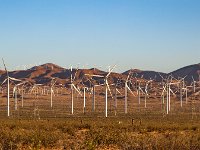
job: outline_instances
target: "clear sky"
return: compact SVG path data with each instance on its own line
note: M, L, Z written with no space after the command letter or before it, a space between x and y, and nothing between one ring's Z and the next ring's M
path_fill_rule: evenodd
M104 70L110 65L111 66L116 63L117 67L115 71L122 72L132 68L136 68L144 70L152 70L165 72L169 72L184 66L200 62L200 0L0 0L0 56L4 58L9 69L10 70L23 65L29 65L51 62L67 68L71 65L76 66L80 63L80 67L97 67ZM2 69L2 63L0 63L0 69Z

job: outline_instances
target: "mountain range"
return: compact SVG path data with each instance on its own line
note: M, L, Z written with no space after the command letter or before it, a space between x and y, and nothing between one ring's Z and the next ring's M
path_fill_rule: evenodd
M29 69L25 70L19 70L11 71L9 72L9 76L15 78L28 81L32 83L49 85L51 82L52 78L56 78L57 82L57 84L61 84L64 85L70 83L71 71L70 69L67 69L51 63L47 63L39 66L35 66ZM167 74L167 73L158 72L154 71L143 71L138 69L134 69L126 71L122 73L111 73L109 77L109 80L116 81L119 79L123 80L127 80L126 79L130 71L132 72L133 76L141 79L142 78L148 80L152 79L153 80L157 82L161 81L163 76L163 78L165 78L170 75L178 79L179 78L184 78L185 76L185 81L189 83L193 81L192 77L194 80L199 81L200 71L200 63L183 67ZM86 77L85 74L92 75L92 74L106 76L107 72L100 70L96 68L86 69L77 69L73 68L72 71L73 77L77 83L84 82L86 83L84 84L90 84L88 83L87 83L90 77ZM7 75L5 70L0 70L0 82L3 82L6 78ZM94 79L95 81L95 76Z

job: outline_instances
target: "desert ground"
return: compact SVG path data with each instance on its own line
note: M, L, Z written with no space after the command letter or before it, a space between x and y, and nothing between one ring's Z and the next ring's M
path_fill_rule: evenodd
M0 148L3 149L200 149L200 98L191 96L187 99L187 105L184 97L183 100L183 106L180 105L180 100L176 97L171 97L171 108L168 115L166 112L166 101L163 105L161 98L148 97L146 107L145 109L144 98L142 95L140 105L138 102L138 97L133 96L130 92L128 95L128 103L127 114L124 113L124 96L118 95L117 102L117 109L115 109L115 104L114 99L108 96L108 118L105 117L105 96L100 92L104 89L99 88L95 97L95 109L93 106L92 96L90 93L86 93L86 102L85 113L83 110L83 96L82 96L75 92L73 97L74 99L74 104L73 115L71 109L71 95L69 90L67 90L61 94L54 94L52 101L52 109L50 105L50 94L46 95L38 94L24 94L23 107L22 106L22 98L18 95L16 104L15 98L10 97L10 116L7 118L7 99L5 93L1 94L0 115Z

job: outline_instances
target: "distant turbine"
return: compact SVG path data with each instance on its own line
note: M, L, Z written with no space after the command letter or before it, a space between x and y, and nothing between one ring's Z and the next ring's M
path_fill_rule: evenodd
M51 95L51 108L53 108L53 99L54 89L53 91L54 86L56 83L56 82L55 78L52 78L51 83L50 91Z

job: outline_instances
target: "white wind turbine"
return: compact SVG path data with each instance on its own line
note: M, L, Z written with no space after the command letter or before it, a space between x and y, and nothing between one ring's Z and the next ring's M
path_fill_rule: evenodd
M141 81L139 81L140 82L137 81L135 82L138 82L138 86L137 91L138 95L138 99L139 109L140 111L141 98L141 91L145 96L145 93L141 87Z
M14 102L15 110L17 110L17 103L18 105L17 98L17 89L18 91L17 86L14 86L13 90L13 94Z
M117 87L120 83L119 84L119 79L118 79L115 85L115 95L114 100L115 104L114 102L115 110L115 117L117 114L117 94L118 92L121 96L122 94L121 93L117 88Z
M171 109L171 93L174 95L176 95L171 88L171 85L179 85L180 81L179 83L178 79L175 83L172 79L173 79L173 76L171 75L166 78L168 79L165 79L160 75L162 78L166 83L165 84L167 85L163 86L163 91L164 91L166 87L167 96L166 97L166 109L167 115ZM170 79L169 78L171 77L171 81L169 81Z
M80 82L82 84L83 94L83 114L85 114L86 110L86 91L87 91L90 89L86 86L85 86L84 82L90 81L89 82L91 81L87 78L87 80L85 81L83 81L84 77L85 76L83 76ZM80 90L81 89L77 88L79 92L80 92ZM84 75L86 75L85 73ZM81 93L79 93L79 94L80 94Z
M179 83L180 96L181 106L182 108L183 95L183 90L185 86L185 81L184 80L187 76L186 74L186 76L180 79L179 81L180 85ZM186 103L187 105L187 100Z
M51 86L50 88L51 98L50 104L52 105L50 105L52 109L53 107L53 99L54 89L53 91L54 86L56 83L56 82L55 78L52 78L51 83L50 87Z
M78 69L78 67L73 78L73 70L72 65L70 71L71 71L70 80L70 84L69 84L71 88L71 114L74 114L74 100L73 93L74 89L81 95L82 95L80 91L78 90L74 84L74 83Z
M92 85L92 112L96 111L95 110L95 86L98 86L96 85L91 81L93 79L91 78L89 79L88 77L88 82L89 80L91 87ZM85 74L85 76L93 77L96 75Z
M13 89L13 96L15 100L15 110L17 110L18 100L17 102L17 98L18 90L20 92L19 86L20 87L22 85L21 93L22 103L22 107L23 107L24 93L24 89L25 83L29 82L28 81L24 81L20 83L15 85ZM20 81L19 79L18 81Z
M110 88L108 82L108 78L113 70L116 66L115 64L112 68L111 70L109 67L109 72L108 73L104 78L105 93L105 117L109 116L108 115L107 111L108 107L108 89L110 93L112 98L113 98Z
M192 77L193 83L192 81L193 89L194 94L196 91L196 80L195 82L193 75Z
M90 83L90 84L92 88L92 111L95 112L95 106L96 106L95 102L96 104L95 100L95 96L96 92L95 94L96 87L102 86L104 84L95 84L93 80L92 81L92 77L104 77L100 75L99 75L83 74L86 76L89 76L91 78L87 78Z
M81 83L83 86L83 114L85 114L86 110L86 92L88 89L88 87L86 87L83 81L83 78L81 82Z
M19 90L18 87L19 86L22 84L20 83L16 85L15 85L13 89L13 94L14 100L15 110L17 110L18 106L17 107L18 103L17 96Z
M85 114L86 108L86 91L87 87L83 87L83 95L84 97L83 101L84 99L83 104L83 114Z
M10 89L9 85L10 85L9 81L10 83L9 78L9 74L6 68L6 66L4 62L3 57L2 59L3 63L5 68L5 70L7 74L7 115L9 118L10 114L10 106L9 102L10 104L9 96L10 98L10 92L9 94Z
M21 105L23 109L24 106L24 92L25 94L24 88L26 83L28 83L28 81L23 82L20 84L22 84L21 95L21 103L22 101Z
M7 78L3 81L2 86L7 80L7 115L9 118L10 114L10 80L17 81L22 81L14 78L9 77L9 73L8 73L3 57L2 59L3 63L7 76Z
M106 75L102 76L104 75L89 75L95 77L104 78L104 82L105 92L105 117L109 116L108 115L108 111L107 113L108 107L108 89L112 98L113 98L109 85L108 81L108 77L109 77L113 70L116 66L115 64L112 68L111 70L109 66L109 71Z
M146 102L148 94L148 85L153 81L151 80L150 80L146 82L145 89L145 108L147 108Z
M188 87L189 87L191 86L186 86L181 89L185 90L183 92L184 95L185 93L185 99L187 104L188 98Z
M163 90L161 95L162 97L162 106L164 103L165 93L166 91L166 114L168 114L170 109L170 91L171 93L170 89L171 90L169 81L169 77L165 78L159 73L160 77L162 78L162 82Z
M166 114L170 113L169 112L169 89L168 85L169 87L168 78L164 78L159 72L159 75L162 79L162 90L163 88L162 92L161 97L162 95L161 109L164 103L165 95L166 92Z
M125 114L127 114L128 110L127 112L128 102L127 103L128 95L127 97L128 94L128 89L130 91L133 96L135 96L134 93L133 93L128 85L130 75L132 74L132 70L131 72L130 70L127 78L125 82L125 104L124 102L125 110Z
M168 84L168 108L167 106L168 109L167 110L168 112L171 111L171 93L174 95L176 95L171 88L171 85L176 85L180 83L178 82L173 82L175 83L171 82L169 83ZM168 114L168 113L167 112L167 114Z
M170 108L170 88L171 90L170 85L169 78L168 76L166 83L167 92L167 96L166 99L167 97L166 104L166 113L169 114Z
M161 101L161 111L164 110L164 106L163 106L165 102L164 103L165 99L165 94L167 91L166 92L167 85L167 83L166 85L163 81L162 84L162 89L161 98L162 96Z
M162 82L163 90L161 95L163 96L163 100L162 104L164 104L164 103L165 91L166 93L166 114L169 114L170 104L170 91L171 87L170 89L169 77L166 79L165 79L159 74L162 78Z

